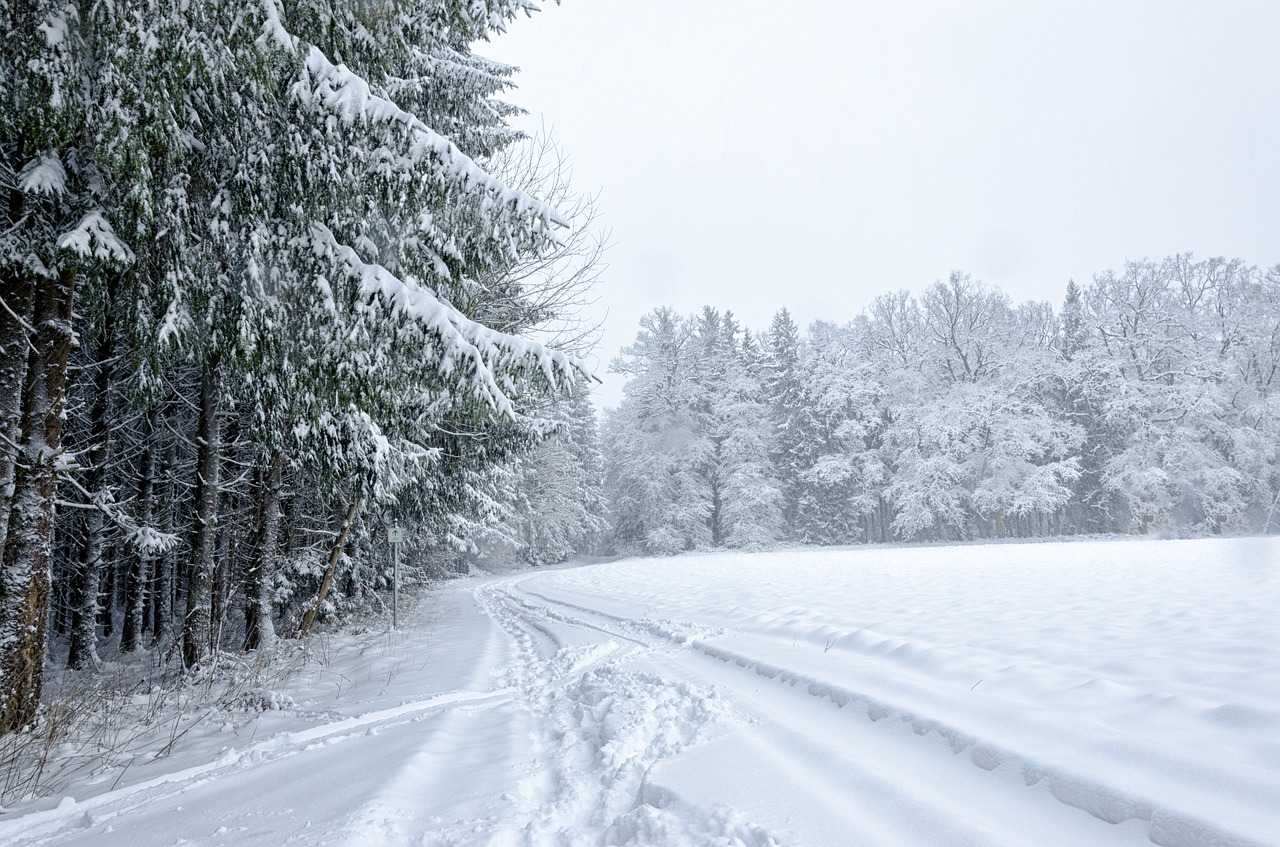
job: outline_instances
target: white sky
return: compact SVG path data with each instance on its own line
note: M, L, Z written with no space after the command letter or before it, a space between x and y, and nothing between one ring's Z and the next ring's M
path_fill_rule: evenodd
M1083 281L1126 260L1190 251L1201 257L1225 255L1270 267L1280 256L1280 0L785 0L563 0L476 51L523 68L510 99L531 113L518 124L535 131L544 121L568 152L578 190L601 193L602 223L614 237L599 307L609 311L599 355L603 405L617 404L621 379L606 372L609 359L634 337L641 314L665 304L687 313L708 304L732 311L749 327L764 330L776 309L787 305L802 326L817 318L849 321L878 294L904 287L916 292L957 268L1004 289L1016 300L1046 299L1058 306L1068 277Z

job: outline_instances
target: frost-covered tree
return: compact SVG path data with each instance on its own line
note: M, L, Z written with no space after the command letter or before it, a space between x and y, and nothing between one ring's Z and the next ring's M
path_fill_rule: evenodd
M1069 282L1061 315L1046 303L1013 304L1004 294L957 272L915 297L905 291L882 296L847 326L817 321L803 337L782 311L756 351L752 335L715 308L684 319L662 312L666 326L682 328L681 356L661 358L651 317L624 362L629 399L611 416L605 435L616 540L622 549L672 550L705 544L732 544L730 509L763 509L754 525L772 528L769 505L778 502L784 535L817 544L898 539L942 540L1107 531L1212 533L1276 528L1279 495L1276 391L1280 326L1276 269L1264 273L1239 261L1176 256L1159 262L1131 262L1120 272L1101 272L1088 287ZM698 542L674 526L704 521L709 535ZM735 487L733 456L739 450L752 467ZM670 432L680 432L679 446L697 445L672 460ZM769 426L754 429L748 422L764 418ZM669 516L660 507L681 503ZM663 549L645 539L664 538Z
M623 350L610 366L613 371L630 376L622 404L606 417L606 435L609 489L614 493L611 505L615 547L624 551L672 553L710 543L711 489L705 472L713 447L701 423L701 388L693 376L697 337L695 324L664 307L643 317L634 343Z
M774 434L767 405L762 398L764 355L756 339L739 327L732 315L707 308L698 316L680 317L669 309L659 309L644 317L637 339L613 364L614 371L631 375L624 402L608 416L605 438L615 547L624 550L669 553L706 546L758 546L776 541L783 534L782 491L771 460Z
M806 434L812 460L801 476L804 487L798 524L802 540L818 543L847 543L876 539L884 530L886 470L883 437L889 395L865 348L865 324L842 327L824 322L812 324L802 360L808 399L800 430Z
M761 397L767 405L772 430L771 445L771 459L781 487L783 534L791 538L796 533L802 492L801 474L812 464L810 440L803 429L808 406L801 369L801 343L800 332L789 311L785 307L776 313L764 338Z
M1119 273L1100 274L1086 293L1085 303L1093 345L1093 389L1103 414L1106 436L1103 466L1103 488L1122 503L1135 531L1187 526L1202 532L1247 527L1254 503L1267 499L1273 489L1271 463L1255 433L1270 426L1270 416L1244 411L1259 398L1250 379L1249 350L1273 318L1267 304L1265 276L1239 262L1216 259L1197 262L1185 255L1158 262L1131 262Z
M595 416L589 394L584 390L551 405L545 417L554 426L549 436L528 453L515 459L504 496L510 503L505 519L489 537L486 558L501 558L504 554L533 565L563 562L576 554L593 552L608 530L607 513L602 487L604 470Z
M770 424L770 408L763 395L764 354L757 340L747 331L742 331L727 312L720 322L715 343L708 348L708 359L719 363L708 371L712 381L702 387L709 399L707 423L713 446L713 465L707 469L713 483L712 543L734 548L766 546L780 539L784 533L783 491L772 460L777 434ZM704 323L713 316L704 313Z

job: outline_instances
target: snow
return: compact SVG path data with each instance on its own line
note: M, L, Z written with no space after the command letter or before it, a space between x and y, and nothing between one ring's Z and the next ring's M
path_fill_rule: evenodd
M0 815L0 842L8 844L147 845L385 844L672 845L1267 845L1280 839L1280 539L1234 539L885 547L685 555L482 576L452 584L420 604L403 631L325 637L314 644L322 659L277 688L248 692L259 717L192 737L171 757L137 763Z
M292 34L288 32L280 18L280 10L275 0L263 0L262 4L266 19L263 32L258 41L261 46L273 42L280 48L288 52L294 52L299 42Z
M57 151L51 151L30 162L22 171L19 178L19 189L24 192L54 197L66 193L67 175Z
M378 297L394 310L401 312L440 339L442 344L442 369L446 375L453 372L459 361L467 363L473 371L476 393L500 413L509 416L514 414L510 399L499 384L499 369L510 361L530 360L536 363L550 384L559 384L558 376L570 381L589 373L585 365L533 341L493 330L470 319L457 309L439 300L430 289L410 279L400 279L380 265L364 262L353 249L339 243L331 231L322 224L313 223L311 234L316 254L327 258L357 281L362 299ZM325 308L331 310L332 290L327 281L319 281L325 300Z
M550 239L556 240L555 227L568 227L568 222L552 208L521 191L512 189L488 173L445 137L424 124L420 119L375 92L366 80L342 64L333 64L318 47L313 46L308 49L305 65L308 76L294 87L293 94L306 104L318 101L324 108L339 115L344 123L367 122L403 125L412 134L408 161L414 165L428 161L462 185L475 187L490 194L499 202L533 217L534 226ZM279 26L279 19L269 19L268 28L277 42L288 35Z
M85 214L76 227L60 236L57 242L59 248L69 250L82 257L114 261L126 264L134 262L134 253L120 240L100 209L95 209Z
M65 3L58 11L51 14L38 28L44 34L47 46L51 48L59 48L67 42L73 22L78 21L78 11L76 6L70 3Z

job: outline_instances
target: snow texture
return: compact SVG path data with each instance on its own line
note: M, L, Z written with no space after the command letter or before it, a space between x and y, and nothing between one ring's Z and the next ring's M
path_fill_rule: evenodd
M67 175L57 151L51 151L28 164L19 176L19 187L22 192L52 196L63 195L66 191Z
M116 235L115 231L100 210L96 209L85 214L76 227L60 236L57 242L59 248L71 251L82 257L117 262L125 264L132 263L135 255Z

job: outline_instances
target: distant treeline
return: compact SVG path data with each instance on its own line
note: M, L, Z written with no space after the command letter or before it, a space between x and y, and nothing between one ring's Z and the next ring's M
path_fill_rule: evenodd
M635 342L612 365L628 377L623 403L607 416L604 437L613 544L619 551L670 552L708 546L746 547L780 541L834 544L904 540L953 540L1091 533L1201 534L1274 531L1280 524L1280 267L1265 272L1237 260L1195 261L1185 254L1100 274L1086 287L1069 282L1060 310L1042 302L1012 303L1004 293L957 273L916 296L904 291L879 296L865 312L844 325L819 321L802 334L784 309L765 333L754 333L714 307L686 317L662 308L645 317Z

